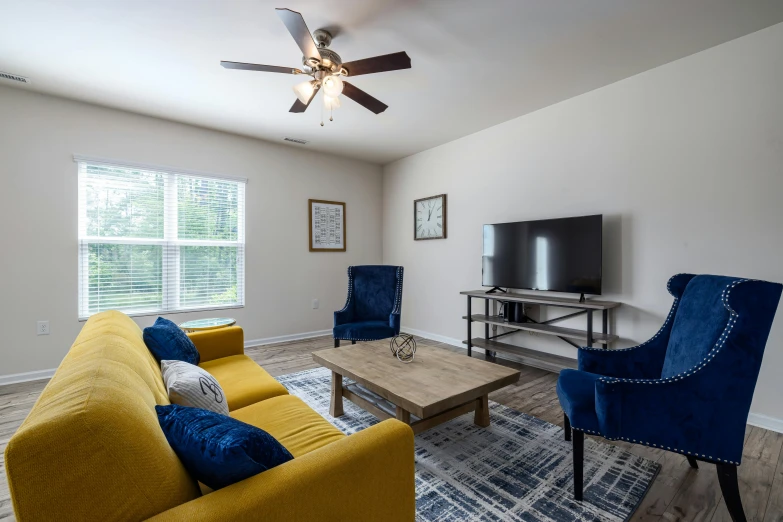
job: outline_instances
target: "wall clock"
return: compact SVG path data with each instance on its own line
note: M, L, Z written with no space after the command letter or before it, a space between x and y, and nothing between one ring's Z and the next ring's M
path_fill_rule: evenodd
M414 240L439 239L445 239L447 236L447 194L440 195L419 199L414 201Z

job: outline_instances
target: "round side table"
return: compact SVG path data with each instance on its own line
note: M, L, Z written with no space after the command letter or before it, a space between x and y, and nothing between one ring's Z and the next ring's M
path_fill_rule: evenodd
M199 319L185 322L179 325L180 328L186 332L192 332L216 329L232 326L236 324L236 320L233 318L207 318L203 319Z

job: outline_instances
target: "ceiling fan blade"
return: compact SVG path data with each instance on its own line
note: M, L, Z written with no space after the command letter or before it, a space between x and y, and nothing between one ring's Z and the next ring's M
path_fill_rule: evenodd
M350 77L367 74L411 68L411 58L404 52L394 53L355 61L342 64Z
M291 74L303 74L301 70L295 68L275 66L226 61L221 61L221 65L225 68L230 69L246 70L278 73Z
M293 113L304 113L320 89L320 85L314 89L314 90L307 104L302 103L298 98L296 100L289 111Z
M385 111L388 107L387 105L346 81L343 81L343 89L342 94L368 109L376 114L379 114Z
M310 58L314 58L320 61L321 57L317 47L307 26L301 14L286 8L277 8L276 10L278 15L301 50L305 57Z

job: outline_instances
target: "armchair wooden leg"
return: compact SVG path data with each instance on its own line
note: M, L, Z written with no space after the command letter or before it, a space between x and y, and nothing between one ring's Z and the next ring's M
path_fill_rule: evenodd
M340 347L340 339L334 339L334 347Z
M571 428L570 421L567 415L564 412L564 437L565 441L570 441L571 439Z
M581 502L583 498L583 468L584 446L584 432L574 429L573 432L573 463L574 485L574 499Z
M698 464L696 460L696 459L691 456L686 456L689 464L691 468L696 469L698 469Z
M737 469L737 465L717 463L716 465L720 487L728 510L733 522L747 522L742 505L738 486Z
M352 345L355 345L356 343L355 339L354 341L353 339L351 342Z

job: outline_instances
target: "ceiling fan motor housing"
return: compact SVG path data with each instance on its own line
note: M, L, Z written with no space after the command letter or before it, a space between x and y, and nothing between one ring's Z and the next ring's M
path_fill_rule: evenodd
M327 31L323 29L318 29L313 33L313 37L318 47L318 51L321 57L320 67L335 73L340 70L342 63L341 57L335 52L328 48L332 40L332 35ZM303 65L312 67L314 63L307 58L303 56Z

